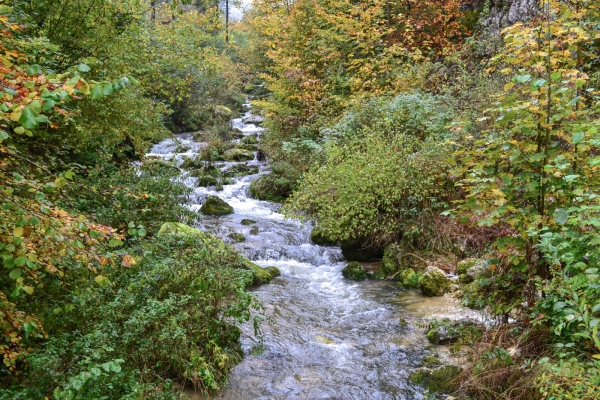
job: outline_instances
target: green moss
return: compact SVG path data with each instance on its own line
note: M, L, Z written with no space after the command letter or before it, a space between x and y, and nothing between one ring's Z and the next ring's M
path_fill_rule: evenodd
M431 370L429 369L420 369L410 373L409 378L411 382L422 386L431 392L442 392L447 393L455 391L457 387L455 380L462 370L455 366L444 366L439 368Z
M223 176L230 178L243 176L257 174L259 171L258 167L253 166L249 166L245 164L236 164L223 172Z
M420 275L416 274L412 268L409 268L401 272L398 282L400 286L411 289L417 289L419 283Z
M172 234L181 235L187 235L203 237L209 236L204 232L181 223L173 222L165 222L161 227L156 236L164 236Z
M229 235L229 239L230 237L234 242L239 243L244 242L246 241L246 237L243 234L239 233L233 233Z
M461 261L457 264L456 269L456 274L459 275L466 274L467 270L475 265L482 260L475 258L469 258Z
M450 288L451 282L446 276L443 271L438 268L431 266L430 265L423 274L419 280L419 287L422 293L426 296L441 296L447 292Z
M402 263L402 255L403 251L400 245L395 243L387 246L384 251L384 255L381 264L381 269L388 275L392 275L402 270L404 267Z
M238 148L228 150L223 153L222 158L226 161L246 161L254 159L254 155L252 151L244 149Z
M246 226L255 224L256 222L256 221L248 219L243 219L241 222L241 224Z
M473 282L474 280L471 276L465 273L459 276L459 283L464 284L468 284Z
M234 212L232 207L220 198L216 196L209 196L204 203L200 209L201 212L206 215L219 215L219 216L231 214Z
M428 367L430 367L429 368L438 366L442 363L438 354L431 354L426 356L422 358L423 366Z
M241 142L245 144L254 145L258 143L256 136L250 135L248 136L244 136L241 140Z
M275 266L269 266L265 269L268 271L272 278L282 275L279 269Z
M342 271L343 276L347 279L354 280L361 280L366 278L367 276L366 270L364 268L360 263L356 262L350 262Z

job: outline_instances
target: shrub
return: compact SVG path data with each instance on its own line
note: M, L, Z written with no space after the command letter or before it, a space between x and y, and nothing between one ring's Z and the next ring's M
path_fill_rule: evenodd
M272 164L272 170L271 174L263 175L251 183L249 190L252 197L257 199L271 201L280 202L286 199L295 189L300 176L300 172L296 170L294 166L287 162L280 161Z
M446 173L448 166L448 151L440 142L450 134L445 128L451 114L437 111L441 109L440 100L428 95L401 95L391 101L376 100L346 115L334 129L328 132L330 142L326 149L327 159L324 165L314 167L306 176L286 207L288 213L307 212L318 219L320 228L336 241L351 242L357 239L373 246L381 246L396 241L413 229L416 219L433 209L437 209L445 195Z

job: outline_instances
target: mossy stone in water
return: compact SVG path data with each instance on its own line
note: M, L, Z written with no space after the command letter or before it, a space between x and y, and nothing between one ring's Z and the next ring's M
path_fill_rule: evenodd
M229 239L230 237L234 242L239 243L244 242L246 241L246 237L243 234L239 233L233 233L229 235Z
M282 275L279 269L275 266L270 266L266 267L266 269L270 274L272 278Z
M429 265L419 280L419 287L422 293L426 296L441 296L445 294L450 288L451 282L446 276L444 272L438 268Z
M410 373L409 378L411 382L422 386L431 392L446 392L446 393L455 391L457 386L455 382L456 377L460 374L461 370L459 367L448 365L433 370L422 368Z
M366 278L367 276L366 270L364 268L360 263L356 262L350 262L342 271L343 276L347 279L354 280L361 280Z
M423 366L428 367L430 367L429 368L438 366L442 363L438 354L431 354L426 356L422 358Z
M209 196L204 203L200 209L201 212L206 215L217 215L219 216L232 214L234 212L232 207L227 203L218 197L216 196Z
M256 221L248 219L243 219L241 222L241 224L246 226L255 224L256 222Z
M258 143L256 136L250 135L248 136L246 136L241 139L241 142L245 144L253 145Z
M222 158L227 161L246 161L254 159L254 155L252 151L244 149L237 148L228 150L223 154Z
M257 235L259 232L259 228L255 226L251 228L250 233L252 235Z
M420 276L417 274L415 272L412 268L405 269L407 270L402 271L399 277L398 284L403 287L410 289L414 289L418 288L419 280Z
M388 275L392 275L403 269L404 267L402 263L402 255L403 251L401 245L393 243L387 246L384 251L384 255L381 264L381 269Z

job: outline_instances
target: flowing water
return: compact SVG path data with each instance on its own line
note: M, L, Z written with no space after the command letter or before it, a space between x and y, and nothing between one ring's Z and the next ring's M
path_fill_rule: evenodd
M236 178L234 184L225 186L221 192L211 188L196 187L196 179L183 173L181 179L194 190L189 202L192 209L198 210L207 196L216 195L234 207L234 214L222 217L199 216L198 227L230 243L230 233L242 233L246 238L245 242L231 244L241 253L263 267L274 265L281 269L281 276L253 291L264 303L266 313L275 323L262 323L262 342L255 335L250 323L243 327L242 343L247 356L232 371L228 387L213 397L220 399L422 399L419 388L411 385L408 378L409 373L420 366L422 357L433 351L447 355L447 349L431 347L424 337L422 324L434 318L463 316L466 312L447 298L425 298L414 292L400 289L391 281L347 281L342 276L341 271L345 265L339 248L314 245L310 240L311 224L285 218L278 212L280 205L250 198L247 191L250 183L269 170L268 163L255 160L246 163L259 167L259 174ZM204 144L194 141L191 134L183 134L155 145L149 156L180 160L197 155ZM246 122L254 118L250 109L243 117L232 121L233 126L241 130L244 135L260 135L264 129ZM174 154L179 144L190 148L184 153ZM253 219L257 223L249 226L241 224L242 219ZM222 163L223 170L236 163Z

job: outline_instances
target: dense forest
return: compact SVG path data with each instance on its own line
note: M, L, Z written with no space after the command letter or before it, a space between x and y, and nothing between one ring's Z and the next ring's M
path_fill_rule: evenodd
M199 211L185 205L193 192L178 175L186 167L199 184L221 190L234 181L216 166L218 162L267 157L271 171L251 181L248 192L253 198L280 204L284 216L314 224L312 243L340 247L347 264L345 278L381 280L429 296L450 296L490 317L486 323L433 320L422 334L435 343L440 332L453 334L452 351L464 357L460 367L446 366L415 371L410 378L430 399L445 393L461 399L597 399L600 385L600 97L600 4L595 0L254 0L241 21L226 21L221 8L212 0L0 0L0 254L4 271L0 276L0 399L188 399L184 386L204 396L226 388L230 371L244 358L240 326L250 324L258 337L265 322L264 300L253 291L279 274L277 267L261 268L224 241L197 228L211 198ZM204 146L199 155L180 164L145 155L154 144L189 131ZM260 142L240 135L229 121L244 114L247 98L264 120Z

